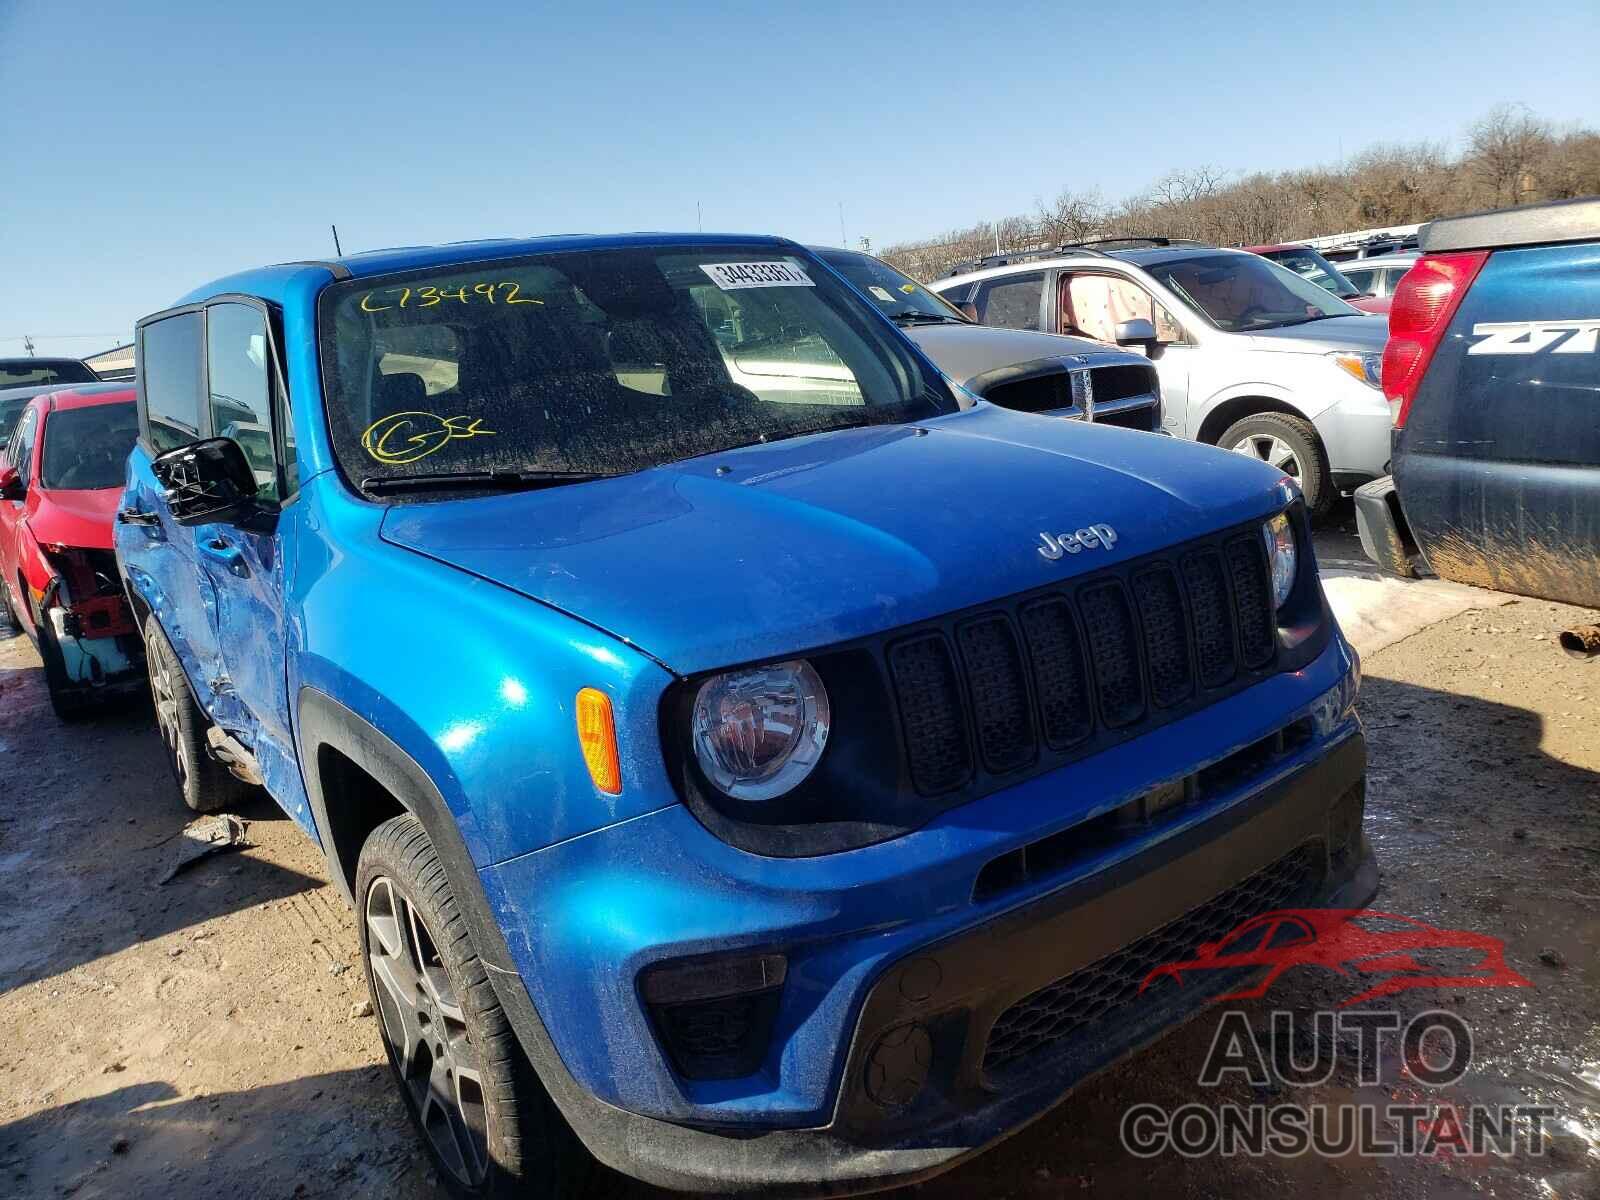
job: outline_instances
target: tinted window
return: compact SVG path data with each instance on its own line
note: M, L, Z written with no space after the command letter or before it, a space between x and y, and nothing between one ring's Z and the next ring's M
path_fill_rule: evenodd
M172 449L195 440L199 437L201 406L202 318L197 312L169 318L144 326L140 333L142 381L146 404L149 440L158 452Z
M13 400L7 400L0 395L0 446L7 443L21 416L29 404L31 397L24 397Z
M0 389L20 386L81 383L98 381L98 377L85 364L72 360L11 360L0 363Z
M101 489L121 486L124 481L126 460L137 437L137 415L133 403L117 403L54 411L44 425L40 478L41 487L60 489Z
M981 283L976 301L979 318L984 324L1016 329L1038 329L1040 306L1043 291L1044 273L1038 272L1017 276L1013 276Z
M212 432L216 435L233 438L242 447L256 477L259 497L270 500L277 498L277 477L272 428L271 389L269 385L267 335L264 313L252 306L237 304L218 304L207 309L207 375Z
M355 481L470 471L620 473L745 444L852 426L906 421L954 409L954 401L844 282L774 248L639 248L555 254L352 281L328 289L321 304L321 334L330 424L340 462Z
M10 454L10 461L18 470L20 479L24 486L28 486L32 473L32 453L37 422L37 410L29 410L22 419L16 431Z
M1377 272L1370 270L1360 270L1348 267L1341 272L1361 293L1377 291Z

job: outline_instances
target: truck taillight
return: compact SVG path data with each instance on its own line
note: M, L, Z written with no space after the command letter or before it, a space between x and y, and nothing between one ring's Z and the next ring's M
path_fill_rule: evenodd
M1487 250L1462 253L1424 255L1403 278L1395 291L1389 318L1389 336L1382 362L1382 381L1397 430L1405 425L1413 399L1432 358L1471 283L1489 256Z

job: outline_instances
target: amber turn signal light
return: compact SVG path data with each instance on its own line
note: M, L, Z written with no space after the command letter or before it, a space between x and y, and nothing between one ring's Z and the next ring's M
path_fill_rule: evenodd
M585 687L578 692L576 714L578 737L585 762L595 786L602 792L613 795L621 794L622 786L613 713L609 697L599 689Z

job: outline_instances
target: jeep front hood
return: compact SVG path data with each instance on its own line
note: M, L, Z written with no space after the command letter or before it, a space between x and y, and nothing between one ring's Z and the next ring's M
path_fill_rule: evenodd
M551 605L639 647L679 674L790 655L895 628L1080 574L1273 511L1286 498L1281 473L1249 458L1156 435L1017 414L985 405L913 426L865 428L731 450L617 478L529 493L394 506L381 524L384 539ZM1115 528L1116 546L1048 560L1038 552L1041 532L1069 532L1097 523Z

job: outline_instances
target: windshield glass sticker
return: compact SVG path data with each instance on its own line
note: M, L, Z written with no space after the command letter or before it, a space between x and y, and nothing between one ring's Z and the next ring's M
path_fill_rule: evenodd
M916 290L916 285L910 282L900 285L899 290L903 293L909 295L914 294Z
M875 285L871 285L869 289L872 295L879 300L888 303L892 303L895 299L891 293L881 286Z
M361 445L372 458L387 465L401 465L415 462L436 452L451 440L494 435L496 431L481 428L482 419L459 416L446 418L423 412L401 412L384 417L368 427L362 436Z
M373 313L396 308L437 306L447 299L466 304L472 301L509 304L544 304L542 300L520 296L520 284L513 281L464 283L456 288L443 288L431 286L387 288L363 294L358 302L362 311Z
M772 261L768 262L745 262L701 264L701 269L722 291L760 287L815 287L814 282L798 267L788 262Z

